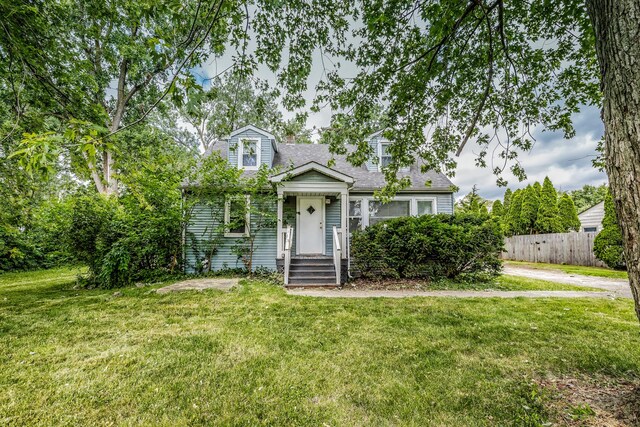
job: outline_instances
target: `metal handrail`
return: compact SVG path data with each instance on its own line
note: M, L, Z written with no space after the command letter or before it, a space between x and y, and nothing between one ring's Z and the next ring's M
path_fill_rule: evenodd
M283 237L284 259L284 284L287 285L289 284L289 273L291 261L292 235L293 237L293 227L289 225L283 233Z
M340 230L335 226L333 226L333 255L334 265L336 276L336 284L340 286L341 278L341 269L342 247L342 230Z

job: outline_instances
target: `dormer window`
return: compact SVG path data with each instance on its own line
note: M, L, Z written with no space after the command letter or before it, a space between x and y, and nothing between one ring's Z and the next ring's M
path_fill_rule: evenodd
M393 157L389 150L392 143L388 142L382 142L378 144L378 155L379 159L378 170L381 171L385 167L392 163ZM408 172L410 168L406 166L400 168L399 171L404 172Z
M381 143L380 146L380 158L379 163L381 168L384 167L388 166L392 161L392 157L390 153L389 154L388 149L391 144L389 143Z
M260 143L260 139L248 138L243 138L239 140L238 161L239 167L245 169L258 169L260 164L260 154L261 150Z

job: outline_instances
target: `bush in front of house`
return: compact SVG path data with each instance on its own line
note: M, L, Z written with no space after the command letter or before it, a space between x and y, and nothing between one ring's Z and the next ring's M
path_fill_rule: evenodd
M354 232L351 239L352 264L357 273L366 278L397 279L401 278L437 280L446 279L484 280L497 276L501 269L500 253L503 247L503 234L498 222L485 215L459 214L452 215L440 214L397 218L373 225L364 230Z

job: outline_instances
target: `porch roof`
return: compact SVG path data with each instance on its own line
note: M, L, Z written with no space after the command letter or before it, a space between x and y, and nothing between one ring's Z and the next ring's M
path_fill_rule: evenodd
M353 184L354 180L353 177L338 171L322 165L314 161L309 162L275 175L269 179L273 182L281 182L306 173L311 171L315 171L335 180L343 182L347 184Z

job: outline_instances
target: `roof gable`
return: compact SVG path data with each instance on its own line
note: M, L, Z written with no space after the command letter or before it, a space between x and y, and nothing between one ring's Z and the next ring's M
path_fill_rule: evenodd
M273 134L265 130L252 125L247 125L243 127L235 130L230 133L227 139L229 139L248 130L251 130L264 136L271 140L273 146L275 151L278 152L278 146L276 138Z
M290 180L296 177L300 177L311 172L315 172L314 176L320 174L336 181L344 182L351 185L354 181L352 177L343 173L322 165L316 162L312 161L284 172L278 174L271 177L271 182L280 182Z

